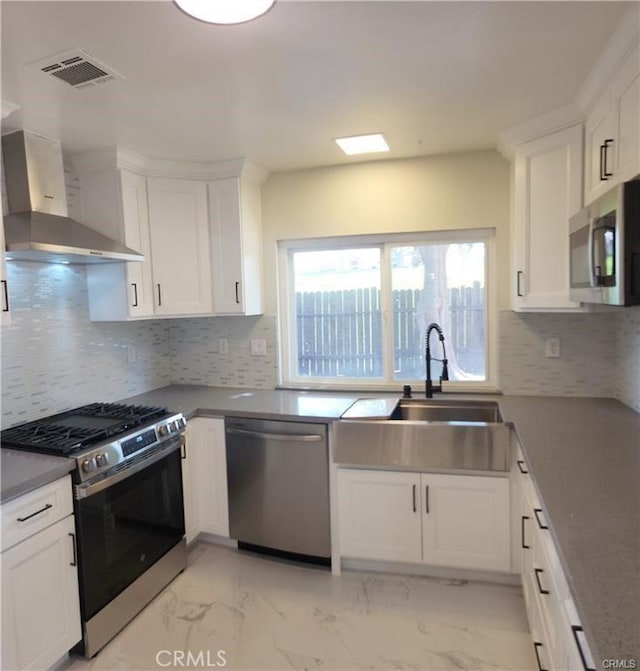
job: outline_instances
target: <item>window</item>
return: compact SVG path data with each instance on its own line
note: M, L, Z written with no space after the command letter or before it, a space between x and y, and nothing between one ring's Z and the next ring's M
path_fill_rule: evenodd
M491 290L494 233L483 229L457 232L387 236L366 236L280 242L280 273L281 381L286 384L398 388L398 384L419 384L425 379L425 334L429 323L436 322L443 328L451 387L489 388L495 386L492 363L493 324L488 318L493 300ZM441 347L436 334L432 333L431 348L434 357L441 358ZM441 373L441 364L433 362L432 377L436 381Z

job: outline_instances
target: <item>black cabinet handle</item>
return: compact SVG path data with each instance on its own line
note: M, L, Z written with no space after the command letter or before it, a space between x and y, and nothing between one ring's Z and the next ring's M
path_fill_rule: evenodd
M534 648L537 664L539 671L549 671L546 669L544 669L541 663L538 650L539 647L543 647L543 644L539 642L534 642Z
M3 305L2 312L9 312L9 300L8 295L7 280L1 280L2 285L3 289Z
M517 460L517 464L520 472L523 474L528 474L529 472L524 467L525 462L522 460Z
M593 667L588 666L585 657L583 650L578 637L578 632L583 632L583 628L581 626L573 625L571 627L575 642L585 671L595 671L597 670Z
M521 547L524 549L530 549L530 546L526 545L525 542L525 521L529 519L531 519L527 516L522 516L521 519Z
M44 507L29 515L23 518L17 518L18 523L19 522L23 522L52 508L52 504L46 504Z
M425 486L425 498L426 502L425 507L426 513L429 514L430 513L429 498L429 486Z
M608 178L603 174L603 168L605 161L605 144L599 146L599 177L600 181L607 181Z
M160 306L162 305L161 286L158 282L157 286L158 294L158 306Z
M235 282L235 300L236 304L239 304L240 303L239 294L239 282Z
M73 560L70 564L70 566L77 566L77 561L76 544L75 535L76 534L72 533L67 534L71 537L72 541L73 556Z
M523 271L517 271L517 296L519 297L523 297L523 295L521 291L521 278L523 275Z
M550 594L550 591L548 590L543 589L543 588L540 581L540 574L544 572L544 570L542 569L534 568L534 572L536 579L537 584L540 594L544 594L546 595Z
M138 300L137 283L131 283L132 288L133 286L134 297L132 305L132 307L137 307L138 305Z
M416 495L416 488L418 487L414 484L412 488L412 492L413 512L417 512Z
M542 522L540 518L539 513L543 513L542 509L538 508L534 508L534 513L538 524L540 529L548 529L549 527Z
M607 167L608 148L615 141L612 139L606 139L602 147L602 176L604 180L608 180L608 178L613 176L613 173L608 172Z

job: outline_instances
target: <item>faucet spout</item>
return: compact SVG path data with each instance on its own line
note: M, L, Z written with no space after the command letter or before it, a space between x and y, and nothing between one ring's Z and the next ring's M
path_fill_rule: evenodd
M439 324L434 322L429 325L426 332L425 343L425 361L426 365L425 394L426 398L432 398L434 392L442 392L442 381L449 381L448 370L448 361L446 356L445 339L443 331ZM442 345L443 356L442 359L437 359L431 356L430 337L434 329L438 334L438 338ZM440 384L434 385L431 379L431 364L432 360L438 361L443 364L442 373L440 377Z

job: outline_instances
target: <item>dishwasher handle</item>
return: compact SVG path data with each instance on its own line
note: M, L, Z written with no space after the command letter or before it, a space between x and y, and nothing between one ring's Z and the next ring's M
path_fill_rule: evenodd
M299 442L319 442L324 440L324 436L320 434L288 434L272 433L236 428L229 427L225 430L227 434L257 438L268 440Z

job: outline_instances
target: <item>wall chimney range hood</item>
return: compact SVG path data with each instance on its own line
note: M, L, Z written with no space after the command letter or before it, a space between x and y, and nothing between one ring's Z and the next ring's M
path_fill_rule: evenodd
M2 144L7 191L10 212L4 219L6 247L11 259L29 261L80 264L131 261L144 261L143 255L77 221L69 218L68 214L61 144L57 141L23 130L2 136Z

